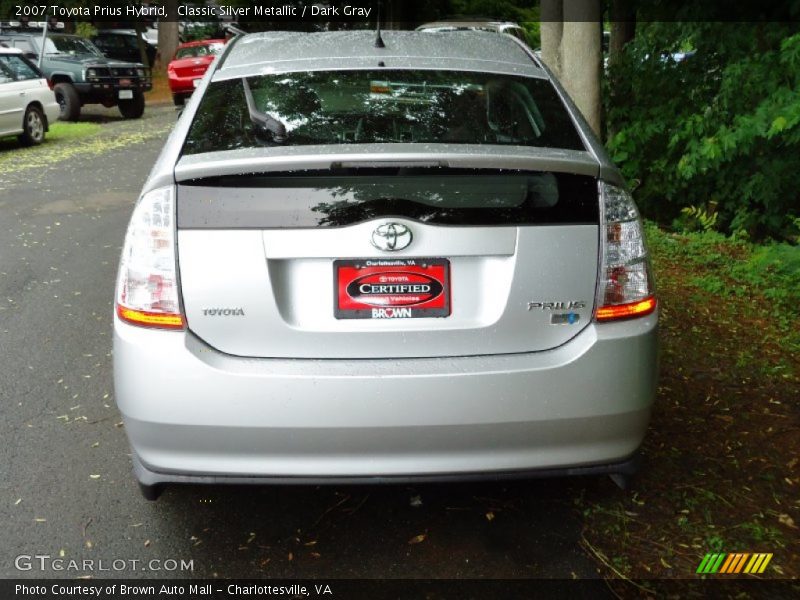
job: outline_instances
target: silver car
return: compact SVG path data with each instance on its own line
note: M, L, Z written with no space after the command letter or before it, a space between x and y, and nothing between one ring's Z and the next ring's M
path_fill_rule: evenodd
M621 176L558 83L520 40L488 32L385 32L380 44L373 32L259 33L236 38L212 64L168 139L133 211L119 268L114 329L114 375L117 401L133 451L134 472L146 498L153 499L170 483L237 483L382 482L606 473L624 485L647 427L657 378L657 306L639 214Z
M26 146L38 145L44 142L50 124L58 119L59 107L49 83L43 73L30 61L24 55L21 49L0 47L0 139L12 135L17 136L20 143Z

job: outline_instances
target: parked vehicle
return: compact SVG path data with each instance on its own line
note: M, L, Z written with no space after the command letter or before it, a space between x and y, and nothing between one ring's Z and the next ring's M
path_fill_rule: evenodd
M461 19L448 19L439 21L427 23L417 27L417 31L437 32L466 31L470 30L487 31L512 35L526 44L530 43L527 33L520 25L514 22L497 20Z
M471 30L435 36L425 32L385 31L380 45L371 31L242 35L229 42L178 121L142 191L131 218L121 257L115 304L113 361L116 398L131 445L135 474L146 497L153 500L168 483L370 482L607 473L624 485L646 431L657 379L657 307L640 218L621 175L563 90L525 44L512 37Z
M141 52L136 37L136 30L116 29L100 30L91 38L93 42L102 53L109 58L136 63L141 63ZM147 60L147 66L152 67L154 63L157 51L156 46L150 44L144 37Z
M168 79L175 106L182 106L186 98L192 95L195 88L218 53L225 47L226 39L211 39L201 41L189 42L180 44L168 66Z
M60 107L60 120L73 121L78 120L82 105L97 103L107 107L117 106L124 118L140 118L144 112L145 106L144 92L152 88L150 70L140 63L130 63L107 59L89 40L72 35L57 33L46 37L42 70L54 87L55 95ZM0 42L22 50L26 57L36 61L41 53L42 38L40 33L14 32L3 30L0 34Z
M43 143L51 121L58 118L59 110L54 94L42 72L26 58L21 50L9 48L0 47L0 137L16 135L22 145L37 145Z

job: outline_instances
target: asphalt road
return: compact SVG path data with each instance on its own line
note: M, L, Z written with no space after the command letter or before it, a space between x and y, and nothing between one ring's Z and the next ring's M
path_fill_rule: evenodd
M111 334L114 279L125 228L138 192L176 115L171 107L149 108L143 120L126 123L109 113L88 111L89 119L102 124L102 134L65 158L59 153L49 162L47 146L24 154L25 160L1 162L9 153L20 152L11 142L0 146L0 466L0 577L190 577L545 578L597 577L596 565L580 546L582 522L574 503L587 486L611 494L619 493L607 478L498 483L368 487L172 487L154 504L142 499L132 478L125 431L114 402L111 368ZM19 571L14 564L19 555L48 555L54 559L102 561L110 571L60 571L34 561L31 570ZM192 571L168 570L174 563L149 563L153 560L192 561Z

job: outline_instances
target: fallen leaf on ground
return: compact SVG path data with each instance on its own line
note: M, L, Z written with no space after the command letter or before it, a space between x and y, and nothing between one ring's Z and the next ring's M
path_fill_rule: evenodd
M426 539L427 535L428 534L420 534L411 538L408 542L409 545L417 544L422 542Z
M779 522L791 528L797 528L794 521L790 515L786 514L780 514L778 517Z

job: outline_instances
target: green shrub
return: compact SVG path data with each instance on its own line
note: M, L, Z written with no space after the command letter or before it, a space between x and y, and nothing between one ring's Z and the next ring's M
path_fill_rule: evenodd
M715 228L755 240L767 238L792 239L800 232L796 220L800 213L800 185L796 182L800 167L800 25L796 23L722 23L716 22L667 23L640 23L636 37L610 68L605 97L609 132L608 148L629 180L638 180L637 199L645 215L665 225L679 219L683 208L717 205ZM688 59L675 61L672 53L691 49L695 52Z

